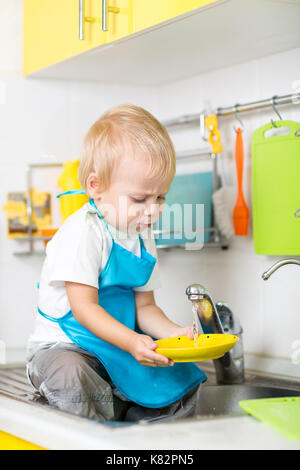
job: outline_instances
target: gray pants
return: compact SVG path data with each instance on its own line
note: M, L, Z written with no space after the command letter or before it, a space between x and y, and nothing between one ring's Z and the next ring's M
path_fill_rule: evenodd
M177 402L162 408L153 409L140 406L129 400L115 387L105 369L96 357L72 343L43 344L28 354L27 363L27 371L29 380L37 392L48 401L50 405L73 414L100 421L119 421L136 422L140 420L152 421L184 418L195 414L199 385L193 389Z

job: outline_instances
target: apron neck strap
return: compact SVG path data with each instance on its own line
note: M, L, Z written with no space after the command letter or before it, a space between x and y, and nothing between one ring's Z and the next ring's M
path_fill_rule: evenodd
M107 224L104 219L92 198L91 199L90 197L89 202L91 205L96 211L98 215L105 225L107 230L110 235L112 239L113 242L114 240L110 231ZM86 192L82 189L77 189L79 190L72 190L61 193L55 197L60 198L61 196L70 195L76 195L85 194L86 196Z
M89 200L90 205L95 209L98 215L103 222L113 242L114 242L113 236L112 235L109 229L107 224L99 210L94 201L91 197Z
M94 201L91 197L89 200L90 205L95 209L98 215L103 222L107 230L110 235L113 242L114 242L114 239L109 229L107 224L99 210ZM72 190L61 193L55 197L59 198L62 196L69 195L73 195L86 194L86 192L83 189L79 190ZM145 249L144 243L142 238L140 234L139 233L139 238L141 246L141 249Z
M85 194L87 193L83 190L71 190L69 191L68 191L61 193L56 196L58 198L62 197L60 196L69 195Z

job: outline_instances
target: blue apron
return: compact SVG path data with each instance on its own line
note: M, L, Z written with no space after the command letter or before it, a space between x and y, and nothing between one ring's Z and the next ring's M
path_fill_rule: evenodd
M58 323L60 327L72 341L83 349L88 351L98 358L105 368L114 384L126 398L142 406L152 408L159 408L174 403L199 384L207 379L205 375L194 363L176 363L172 366L166 367L157 367L143 366L129 353L99 338L79 323L74 317L71 310L60 318L55 318L44 313L38 308L38 312L47 319ZM116 243L110 232L108 227L92 199L90 199L90 203L104 224L112 239L112 247L106 264L99 277L98 283L99 305L117 320L131 329L140 332L136 327L135 316L135 301L133 288L145 285L149 279L156 263L156 259L147 252L140 234L141 258ZM84 193L80 190L66 192L62 194L73 194Z

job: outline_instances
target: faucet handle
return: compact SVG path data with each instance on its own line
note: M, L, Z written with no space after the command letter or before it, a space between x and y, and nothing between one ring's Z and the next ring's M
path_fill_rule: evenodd
M206 291L205 287L199 284L192 284L188 286L186 290L186 295L187 295L189 300L197 300L202 299L204 295L207 295L207 291Z
M225 333L229 332L230 333L235 335L239 335L242 334L243 330L238 318L234 315L232 311L226 303L220 302L216 302L216 308L218 312L220 320L222 324Z

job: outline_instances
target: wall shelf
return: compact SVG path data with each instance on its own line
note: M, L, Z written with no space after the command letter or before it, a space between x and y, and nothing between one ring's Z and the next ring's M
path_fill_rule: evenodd
M13 239L19 243L28 243L28 248L23 251L16 251L12 254L16 256L21 257L33 255L44 256L46 251L42 250L36 250L34 246L34 242L45 241L49 241L53 237L41 236L36 236L32 235L32 203L31 198L32 176L32 171L37 168L62 167L64 163L56 162L50 162L48 163L33 163L28 165L26 171L26 176L27 186L26 190L27 194L27 214L29 222L29 228L28 235L29 236ZM202 244L205 247L220 247L224 249L228 248L228 242L220 233L216 227L212 227L210 228L202 229L200 231L211 232L211 242ZM210 158L215 157L206 150L200 149L195 149L191 151L186 151L178 153L177 158L179 159L200 157L212 159ZM170 245L157 245L157 249L164 249L178 247L185 248L185 245L177 245L174 244ZM159 231L153 231L158 234L162 232Z
M38 251L38 252L34 250L34 241L48 241L53 237L35 236L32 233L32 202L31 198L32 178L32 171L37 168L47 168L62 167L64 163L58 162L49 162L47 163L34 163L27 165L26 172L26 190L27 194L26 205L26 209L28 220L28 237L16 238L13 240L20 243L24 242L28 243L28 249L24 251L16 252L12 253L16 256L24 256L36 254L45 255L44 251Z

